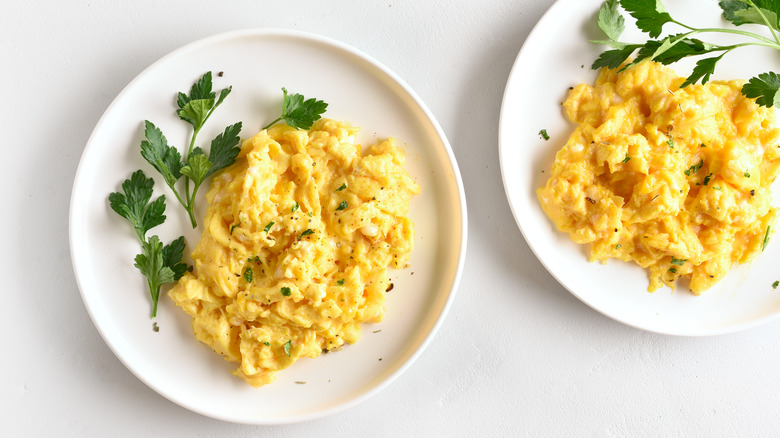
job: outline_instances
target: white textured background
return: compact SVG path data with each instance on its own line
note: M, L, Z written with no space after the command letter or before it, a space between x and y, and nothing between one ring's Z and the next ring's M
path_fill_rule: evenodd
M2 351L0 365L0 436L234 436L239 437L286 436L776 436L780 429L780 320L737 334L707 338L679 338L652 334L623 326L591 310L558 285L531 253L516 226L506 202L498 164L497 123L505 80L522 42L553 0L384 0L293 1L233 0L225 2L172 0L24 2L2 1L0 8L0 119L3 130L0 179L5 195L2 224ZM426 103L444 128L461 167L469 208L469 240L465 271L454 305L434 341L408 371L380 393L357 406L324 419L287 426L254 427L225 423L197 415L167 401L134 377L113 355L95 330L82 303L71 268L67 230L71 186L82 150L99 117L122 88L152 62L182 45L216 33L247 27L279 27L313 32L342 41L374 57L407 81Z

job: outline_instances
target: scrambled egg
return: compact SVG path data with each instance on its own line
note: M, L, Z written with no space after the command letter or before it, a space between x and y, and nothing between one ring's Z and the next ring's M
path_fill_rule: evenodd
M780 169L780 135L774 110L760 106L740 93L743 81L719 81L680 88L684 80L663 65L647 62L623 71L603 69L594 86L582 84L572 88L564 105L567 116L578 125L563 148L557 153L550 178L537 192L538 200L546 213L561 231L567 232L576 243L590 244L590 260L604 262L611 257L634 262L649 270L649 291L654 291L667 284L672 290L680 277L688 278L690 290L697 296L723 278L734 263L746 263L760 253L773 232L777 211L771 204L770 186Z
M411 197L421 190L404 169L405 155L392 138L372 145L363 157L362 147L354 142L358 129L334 120L321 119L308 131L277 125L244 141L236 162L215 177L207 194L208 207L202 238L192 254L194 273L186 273L168 294L191 318L195 337L228 360L240 363L234 373L256 387L275 381L276 373L303 357L313 357L359 340L361 323L382 321L386 291L392 288L387 268L406 268L413 246L414 226L408 215Z

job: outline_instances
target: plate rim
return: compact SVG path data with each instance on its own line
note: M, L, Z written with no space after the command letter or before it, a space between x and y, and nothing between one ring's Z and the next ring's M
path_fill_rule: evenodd
M422 355L438 332L451 308L460 285L466 258L468 238L468 221L466 197L461 173L452 146L438 121L418 94L398 75L378 60L364 52L341 41L312 32L283 28L264 27L239 29L214 34L191 41L168 52L144 68L129 81L113 99L102 113L84 146L72 183L68 219L69 250L72 268L82 301L93 324L103 340L117 359L137 378L158 394L175 404L202 415L224 421L236 423L259 425L290 424L322 418L350 408L375 395L394 381L402 374ZM163 390L154 385L137 369L130 365L126 357L129 353L117 347L122 340L111 339L98 322L98 316L84 291L84 283L80 255L89 252L85 245L75 241L79 234L76 221L78 217L77 207L89 199L83 186L86 170L85 158L102 126L111 112L138 83L159 66L186 52L216 43L248 37L257 38L287 37L304 41L308 44L323 44L356 58L370 65L399 87L423 114L443 146L443 152L450 167L445 170L451 171L449 190L457 193L457 202L460 207L452 222L453 232L460 239L457 243L458 253L453 275L447 278L451 284L441 309L434 322L417 347L395 370L375 384L366 382L373 386L346 400L330 404L327 408L304 414L297 414L278 419L264 417L254 418L239 418L216 415Z

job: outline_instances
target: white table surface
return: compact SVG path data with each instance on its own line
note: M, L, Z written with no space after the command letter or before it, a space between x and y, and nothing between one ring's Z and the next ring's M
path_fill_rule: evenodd
M0 11L0 118L4 133L0 176L7 198L0 221L5 231L1 255L3 360L0 366L0 436L171 436L595 436L770 436L780 431L780 320L732 335L698 338L663 336L634 329L608 319L574 298L547 273L527 246L512 217L504 193L498 161L497 126L503 90L510 68L526 36L553 0L384 0L297 1L233 0L224 2L171 0L29 2L4 1ZM142 383L117 360L95 329L82 302L71 266L68 235L68 213L72 183L83 148L98 119L121 89L152 62L182 45L213 34L248 27L278 27L312 32L342 41L376 58L404 79L428 105L449 138L461 169L469 208L469 239L465 269L455 302L433 342L402 376L365 402L323 419L283 426L246 426L209 419L173 404Z

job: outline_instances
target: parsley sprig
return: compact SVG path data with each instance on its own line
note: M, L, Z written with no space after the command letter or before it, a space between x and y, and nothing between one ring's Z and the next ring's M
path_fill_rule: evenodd
M768 27L771 37L731 28L697 28L676 20L669 14L661 0L606 0L599 11L597 23L608 39L591 42L608 46L612 49L604 51L592 65L593 70L604 67L613 69L621 66L636 52L634 59L622 68L628 68L649 60L667 65L687 57L711 55L698 60L691 73L680 87L684 87L699 82L704 83L708 82L717 64L727 53L744 46L764 46L780 50L780 0L723 0L719 2L724 18L734 25L752 24ZM742 94L749 98L754 98L759 105L770 107L780 104L780 76L772 72L767 72L750 79L742 88ZM625 20L618 10L619 5L635 19L637 28L651 37L644 43L627 43L619 40L625 26ZM742 42L726 45L708 43L693 37L709 33L720 33L731 34L744 38ZM677 25L683 29L682 33L671 34L659 39L666 24Z
M328 104L322 100L318 100L314 98L306 99L303 95L296 93L289 95L285 87L282 88L283 93L282 114L275 120L263 127L263 129L267 129L283 119L287 125L299 129L310 129L314 122L320 119L322 114L326 111Z
M223 132L212 140L208 155L202 148L195 146L198 135L205 124L214 112L231 92L232 86L219 91L219 97L213 89L211 72L207 72L192 85L189 94L179 92L177 96L177 114L179 118L190 124L193 128L187 152L183 157L176 147L170 145L160 129L147 119L145 123L145 139L141 143L141 154L163 177L166 183L188 214L193 228L198 225L194 215L196 193L201 185L209 176L233 163L239 152L241 122L226 127ZM176 185L183 178L184 192L179 191Z
M164 214L166 208L164 194L150 202L153 192L154 180L147 177L141 169L132 174L130 178L125 180L122 185L122 193L114 192L109 195L109 204L112 209L131 223L141 243L142 253L135 256L135 267L139 269L146 278L152 302L151 318L155 318L162 284L173 282L179 279L188 268L186 264L181 261L185 244L183 235L167 245L163 245L158 236L153 234L147 241L146 234L151 228L163 223L166 218Z

